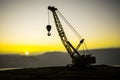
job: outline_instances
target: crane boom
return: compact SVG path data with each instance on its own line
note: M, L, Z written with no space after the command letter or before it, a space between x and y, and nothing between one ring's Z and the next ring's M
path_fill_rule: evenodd
M56 13L57 8L56 8L49 6L48 9L52 11L54 19L56 26L56 28L60 37L62 42L69 54L70 54L71 58L73 58L73 53L71 48L68 43L69 42L65 34L64 30L58 17Z

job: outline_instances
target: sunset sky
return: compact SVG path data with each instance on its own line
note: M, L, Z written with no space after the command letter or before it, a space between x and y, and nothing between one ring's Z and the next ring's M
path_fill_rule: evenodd
M0 0L0 54L5 53L15 53L22 54L25 52L30 52L32 55L32 52L38 52L57 51L65 51L65 49L61 42L56 29L52 14L50 11L50 24L52 25L51 34L50 38L47 34L46 25L48 25L48 12L47 8L49 5L54 6L57 8L72 25L75 29L85 40L88 47L88 49L109 48L120 48L120 0ZM62 19L60 17L60 20L62 24L68 38L75 47L79 42L79 39L77 39L68 26L64 23Z

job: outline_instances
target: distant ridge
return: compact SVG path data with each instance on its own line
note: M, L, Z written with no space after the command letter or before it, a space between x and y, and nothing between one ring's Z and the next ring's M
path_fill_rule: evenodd
M18 68L33 67L41 67L56 66L66 66L67 64L71 64L71 59L69 55L70 54L68 54L64 52L47 52L41 55L28 56L14 55L15 54L11 55L0 55L0 68ZM97 63L95 64L101 64L116 65L120 65L120 48L111 48L107 49L98 49L90 50L91 53L95 56L96 56Z

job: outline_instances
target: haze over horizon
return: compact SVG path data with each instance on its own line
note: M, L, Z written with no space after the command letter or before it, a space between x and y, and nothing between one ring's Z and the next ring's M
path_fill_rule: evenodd
M0 0L0 50L0 54L3 53L7 52L9 53L16 52L19 54L23 54L29 52L31 53L36 52L60 51L65 51L65 49L61 42L56 29L52 14L50 13L50 23L52 26L51 35L52 33L51 37L48 37L47 34L46 25L48 25L48 12L47 8L49 4L56 7L73 26L78 33L84 38L85 38L88 48L88 49L109 48L120 48L120 35L119 37L120 31L120 1L118 0ZM79 39L75 38L75 35L70 31L68 26L60 19L61 22L66 33L68 38L75 47L79 42Z

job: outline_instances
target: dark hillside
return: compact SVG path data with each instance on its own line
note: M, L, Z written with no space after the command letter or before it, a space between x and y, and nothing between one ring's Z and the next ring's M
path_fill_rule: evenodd
M66 66L67 64L71 64L71 59L69 55L69 54L61 52L49 52L45 53L41 55L28 56L12 55L0 55L0 68L18 68L33 67L42 67L57 66ZM96 62L97 60L96 64L100 64L115 65L120 65L120 49L118 48L112 48L114 49L110 48L112 49L104 49L90 50L90 52L92 52L95 57L96 55Z

